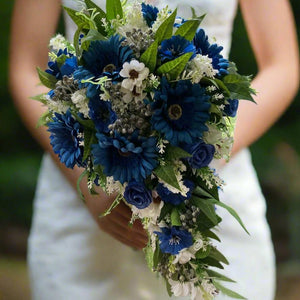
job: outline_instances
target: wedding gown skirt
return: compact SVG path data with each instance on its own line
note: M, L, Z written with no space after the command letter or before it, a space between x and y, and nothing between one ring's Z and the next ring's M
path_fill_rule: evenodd
M33 222L30 236L28 260L30 269L33 299L38 300L163 300L170 299L163 284L148 268L142 252L135 251L115 240L100 230L75 192L52 161L49 155L44 155L35 198ZM227 285L251 300L274 300L274 284L275 280L274 257L270 233L265 216L266 207L252 163L249 152L246 148L239 153L221 170L220 175L227 183L221 195L221 200L235 209L239 214L251 235L247 235L232 216L222 209L217 208L219 214L223 219L218 234L223 242L217 246L228 259L231 265L225 267L224 273L238 283ZM166 1L152 0L160 7L167 4L172 8L179 6L178 15L188 18L191 12L188 5L193 6L198 15L208 13L202 25L210 36L214 36L224 48L223 55L228 56L231 40L232 25L236 9L236 0L170 0ZM74 27L67 17L66 22L67 36L71 39ZM64 0L64 5L74 7L75 0ZM98 5L103 8L105 1L97 0ZM217 300L230 298L220 295Z

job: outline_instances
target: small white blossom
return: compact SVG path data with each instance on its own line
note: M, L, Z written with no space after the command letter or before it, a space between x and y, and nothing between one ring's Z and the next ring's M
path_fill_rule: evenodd
M89 116L89 110L88 103L89 101L87 97L86 96L86 89L81 89L72 94L71 99L72 101L75 105L79 112L83 114L85 118L88 118Z
M207 91L211 93L217 90L217 87L213 85L209 86L206 88Z
M191 300L209 300L205 296L201 288L197 286L192 286L191 293Z
M122 185L118 182L114 180L112 176L110 176L106 178L106 192L109 196L110 195L116 192L119 192L122 187Z
M185 264L191 260L193 258L195 258L194 252L193 254L189 249L182 249L175 257L173 264L179 263L180 264Z
M159 153L161 154L165 153L165 151L166 145L170 142L167 140L159 139L158 143L157 144L158 150L159 148Z
M174 296L179 297L183 296L187 296L191 293L192 289L192 284L189 282L183 282L177 281L170 279L168 279L169 282L171 286L171 290L174 295Z
M47 96L47 105L48 109L54 112L61 114L65 114L70 107L69 103L66 101L57 101L51 100L50 96L49 99Z
M211 78L214 78L218 72L219 71L214 69L212 63L212 59L210 58L206 55L197 54L195 58L191 60L188 67L190 71L189 76L191 77L191 81L194 83L199 83L204 76Z
M139 215L138 216L141 218L149 218L151 222L151 223L155 224L157 220L157 219L160 215L161 210L164 204L163 201L160 201L160 203L151 202L151 204L147 207L143 209L139 209L134 206L131 207L133 214Z
M140 87L143 85L143 79L144 81L147 77L149 73L149 69L145 66L145 64L133 59L130 63L126 62L123 65L123 67L121 71L120 70L120 75L125 78L122 82L122 87L128 90L133 91L133 90L135 86Z
M68 43L66 39L63 35L59 34L57 34L57 35L50 39L49 46L49 48L55 51L59 51L61 49L65 49L67 47Z
M218 295L218 291L214 285L209 281L207 280L203 280L201 283L201 285L205 292L209 295L213 297L217 296Z
M128 104L129 103L134 100L135 102L141 101L146 97L146 93L143 92L144 86L139 87L135 85L132 91L123 87L121 87L121 92L123 93L123 97L122 97L124 102Z
M158 15L157 16L156 20L152 26L153 33L154 32L156 32L162 23L169 17L170 11L169 7L167 6L165 7L159 11Z

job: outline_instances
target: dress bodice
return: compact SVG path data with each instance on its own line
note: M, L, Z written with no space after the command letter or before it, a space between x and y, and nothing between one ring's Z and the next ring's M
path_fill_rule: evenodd
M231 43L231 35L237 4L237 0L162 0L148 0L147 2L157 6L159 9L167 5L172 9L178 7L178 16L185 18L190 18L192 15L191 7L193 7L197 15L207 14L201 25L206 31L210 38L215 38L218 44L224 46L223 55L224 57L228 57ZM72 39L75 27L71 19L67 17L66 20L66 34L69 39ZM63 0L63 4L68 7L78 8L80 1L76 0ZM94 0L101 8L105 9L105 0Z

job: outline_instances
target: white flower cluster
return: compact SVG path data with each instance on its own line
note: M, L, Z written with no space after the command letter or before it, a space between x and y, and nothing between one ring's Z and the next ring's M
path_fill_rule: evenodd
M54 51L58 51L65 48L69 45L69 43L63 35L59 34L58 34L51 38L49 44L49 48Z
M134 59L129 62L125 62L121 71L120 70L120 75L124 78L121 84L122 89L120 90L124 93L123 100L127 103L131 102L133 99L137 101L142 101L146 95L143 91L146 86L145 80L149 74L149 70L144 64Z
M215 158L219 159L222 158L229 159L233 142L233 136L225 133L221 131L220 130L215 124L208 124L208 131L204 132L203 136L203 140L208 144L214 145L216 151L215 154Z
M218 72L218 70L214 69L212 63L212 59L210 58L206 55L197 54L195 58L191 60L188 66L189 71L186 76L191 78L192 83L199 83L203 77L205 77L214 78L215 76Z
M183 282L177 281L170 279L168 280L171 286L171 290L174 295L175 296L180 297L191 296L191 300L203 300L212 299L212 297L216 296L218 293L214 285L207 280L203 280L200 285L195 285L193 281L185 282Z
M88 104L89 100L86 96L86 89L81 89L72 94L71 99L74 105L75 105L79 112L83 114L85 118L89 118L89 109Z

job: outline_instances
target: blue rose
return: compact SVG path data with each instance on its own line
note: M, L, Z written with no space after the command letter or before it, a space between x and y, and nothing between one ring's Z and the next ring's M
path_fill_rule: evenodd
M178 205L182 203L185 200L190 198L193 190L194 188L194 184L192 181L188 180L184 180L184 185L189 188L189 191L188 191L186 196L181 195L183 194L177 193L173 193L166 187L161 183L158 184L156 190L158 194L162 200L163 201L167 203L170 203L174 205Z
M151 191L146 188L144 184L139 182L133 181L131 181L127 186L124 193L124 197L125 199L128 203L133 205L139 209L143 209L147 207L151 204L152 200L152 196Z
M208 166L209 164L212 160L215 152L215 148L213 145L207 144L202 141L198 142L199 143L184 146L184 149L191 154L192 154L192 157L188 158L187 159L188 163L190 164L192 168L196 168L197 169Z
M228 100L229 104L226 104L224 109L224 113L228 116L231 117L235 117L236 115L239 104L239 101L237 99L233 99L233 100L230 99Z

